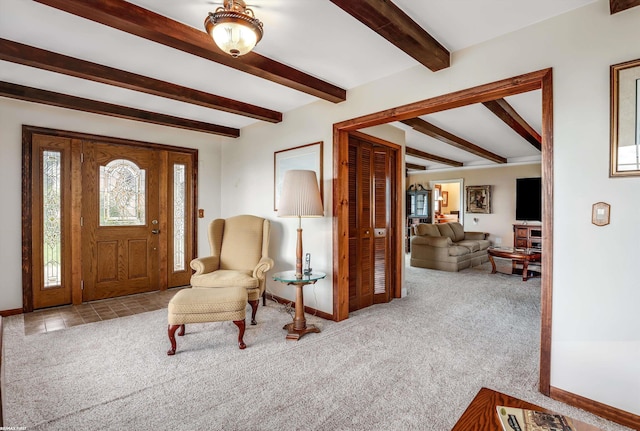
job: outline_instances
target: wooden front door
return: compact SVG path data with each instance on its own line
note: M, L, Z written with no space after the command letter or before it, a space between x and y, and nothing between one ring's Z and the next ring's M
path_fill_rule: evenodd
M192 271L189 266L196 250L195 189L197 173L197 150L25 126L23 130L24 153L23 187L23 285L24 311L73 303L188 285Z
M82 245L83 265L82 269L83 291L83 300L87 301L144 292L159 289L159 237L160 231L159 208L159 159L157 151L141 148L129 148L124 152L122 146L103 143L86 142L83 147L83 177Z
M391 301L394 274L391 270L395 237L391 206L395 199L395 150L360 137L350 136L349 143L349 311L354 311L374 304Z

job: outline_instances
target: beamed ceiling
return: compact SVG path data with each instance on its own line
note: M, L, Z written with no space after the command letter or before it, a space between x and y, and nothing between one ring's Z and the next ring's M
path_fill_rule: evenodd
M253 52L235 59L220 51L204 31L204 18L222 2L203 0L0 0L0 96L228 137L231 145L243 128L256 122L282 123L284 113L313 102L338 104L348 99L350 89L413 67L422 67L430 74L455 66L451 53L586 5L595 0L512 0L508 9L501 0L459 0L453 3L436 0L256 0L247 2L264 25L265 35ZM419 171L434 169L540 160L540 134L541 96L538 92L533 92L393 123L406 132L407 169ZM640 5L640 0L609 0L612 14Z

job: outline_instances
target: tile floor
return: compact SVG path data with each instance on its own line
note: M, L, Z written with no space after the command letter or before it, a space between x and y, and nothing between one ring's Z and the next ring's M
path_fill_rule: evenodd
M45 309L24 314L24 327L26 335L50 332L88 323L147 312L167 307L169 301L180 288L174 288L163 291L158 291L90 302L79 305L71 305Z

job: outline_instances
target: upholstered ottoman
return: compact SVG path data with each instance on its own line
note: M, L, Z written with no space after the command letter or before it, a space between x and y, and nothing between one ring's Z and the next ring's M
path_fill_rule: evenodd
M224 321L233 321L239 329L238 342L240 350L246 347L243 339L245 328L245 309L248 295L245 287L232 287L208 288L188 288L178 291L170 301L168 305L168 334L171 344L171 348L166 354L174 356L176 349L175 332L180 329L178 335L182 336L185 332L185 324Z

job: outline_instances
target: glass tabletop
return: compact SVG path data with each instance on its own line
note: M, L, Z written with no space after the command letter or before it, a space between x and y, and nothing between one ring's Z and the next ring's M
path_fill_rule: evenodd
M311 283L326 277L326 274L321 272L315 272L315 271L308 275L304 274L299 278L296 277L295 271L284 271L273 274L273 279L277 281L289 283L302 282L306 282Z
M514 254L532 255L541 254L542 250L539 248L522 248L510 247L494 246L490 246L488 249L495 252L509 253Z

